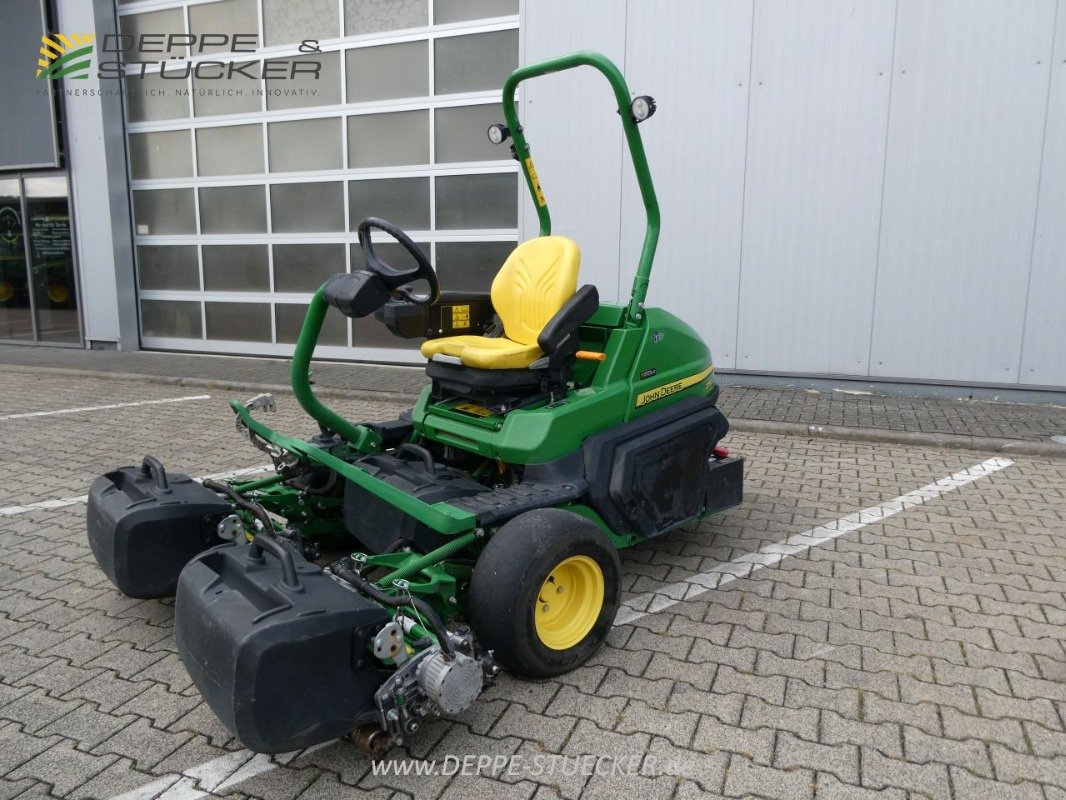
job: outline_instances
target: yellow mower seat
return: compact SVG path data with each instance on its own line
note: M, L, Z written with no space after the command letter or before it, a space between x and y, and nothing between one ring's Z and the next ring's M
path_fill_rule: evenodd
M543 236L521 243L507 259L495 278L491 288L492 303L503 324L504 335L500 337L465 335L428 340L421 347L422 356L431 359L438 354L459 358L464 366L482 369L523 369L544 355L536 342L542 329L576 291L581 252L575 242L563 236Z

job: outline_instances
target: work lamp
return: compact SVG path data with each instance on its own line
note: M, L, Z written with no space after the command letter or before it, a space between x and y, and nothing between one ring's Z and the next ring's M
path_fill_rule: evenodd
M651 96L643 95L635 98L631 101L630 110L633 120L637 123L643 122L654 114L656 110L656 104L654 100Z
M497 145L502 143L510 136L510 132L507 126L500 124L493 124L488 127L487 132L488 138L493 144Z

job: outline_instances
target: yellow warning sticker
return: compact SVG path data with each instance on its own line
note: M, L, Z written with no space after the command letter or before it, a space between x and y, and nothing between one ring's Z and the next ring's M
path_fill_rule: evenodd
M701 382L710 375L713 370L713 364L699 373L660 386L636 395L635 407L641 407L679 392Z
M470 327L470 305L453 305L451 308L451 325L452 329L466 329Z
M492 416L493 412L485 407L470 403L463 403L454 407L454 410L480 417L485 417Z
M531 156L527 157L524 162L536 199L538 207L544 207L546 204L546 200L541 188L538 175Z

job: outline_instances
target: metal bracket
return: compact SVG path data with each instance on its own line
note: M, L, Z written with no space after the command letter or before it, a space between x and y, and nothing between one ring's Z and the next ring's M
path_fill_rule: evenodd
M248 400L244 405L250 411L262 410L266 412L277 412L276 401L272 393L266 392L257 395Z

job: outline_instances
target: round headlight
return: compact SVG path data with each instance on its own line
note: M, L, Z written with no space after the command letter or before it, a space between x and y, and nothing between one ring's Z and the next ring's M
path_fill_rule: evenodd
M491 143L498 145L505 141L510 135L509 129L505 125L499 124L493 124L488 127L487 132L487 136Z
M649 96L638 96L632 100L630 108L632 118L635 122L640 123L647 119L655 113L656 107L654 99Z

